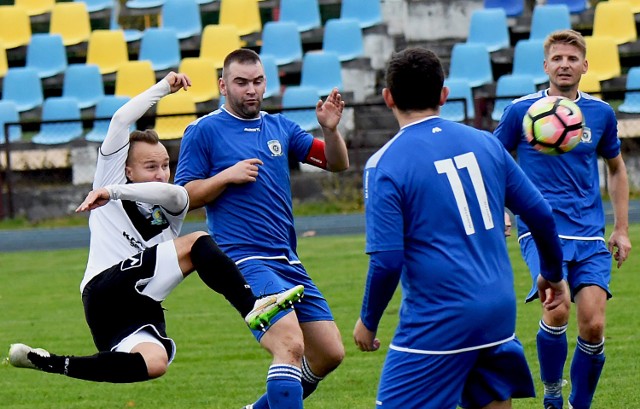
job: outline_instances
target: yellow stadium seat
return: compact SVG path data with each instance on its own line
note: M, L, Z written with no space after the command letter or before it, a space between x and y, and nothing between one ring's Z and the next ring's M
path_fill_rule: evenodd
M84 2L65 2L63 3L56 3L51 12L50 26L49 31L52 34L59 34L62 36L64 45L69 46L82 43L88 41L91 33L90 15Z
M579 90L590 94L596 97L601 98L601 84L596 75L590 71L586 72L588 73L582 75L579 86Z
M617 45L612 38L607 37L585 36L587 51L586 58L589 64L589 71L597 77L599 81L603 81L617 77L621 75L621 69L619 53Z
M132 98L141 93L156 83L155 73L152 66L151 62L147 60L142 60L138 61L129 61L121 64L116 73L115 84L115 90L114 94L118 96L124 96Z
M8 64L7 53L5 48L1 41L0 42L0 78L4 77L8 70Z
M222 68L225 57L231 52L241 47L241 40L238 30L232 25L207 25L204 29L201 37L200 58L207 58L212 60L216 68Z
M32 33L30 19L25 9L17 6L0 6L0 41L3 42L5 49L11 49L27 45L30 41Z
M257 0L220 0L220 4L219 25L234 25L238 30L239 35L242 36L260 32L262 28L259 5Z
M55 0L15 0L15 5L21 7L26 11L29 16L35 16L43 14L51 11L55 4Z
M598 37L607 36L612 37L617 45L637 41L637 32L634 14L628 2L618 2L604 1L597 4L594 11L593 36Z
M196 103L204 102L219 98L218 77L217 70L212 60L204 58L187 57L182 59L179 68L179 72L186 74L192 81L192 86L188 89L188 93Z
M629 3L634 14L636 13L640 13L640 0L608 0L611 2L627 2Z
M86 64L96 64L100 69L101 75L114 73L118 70L120 66L129 61L127 45L123 30L93 30L89 38Z
M160 139L178 139L182 137L187 126L196 119L196 104L188 93L189 91L180 90L163 98L157 103L155 129ZM163 117L160 115L170 115L173 114L186 114L188 115L169 116Z

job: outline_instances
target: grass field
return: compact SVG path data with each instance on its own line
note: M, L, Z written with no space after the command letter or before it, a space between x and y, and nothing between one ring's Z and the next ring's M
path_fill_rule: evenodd
M0 407L10 409L84 409L133 408L150 409L181 408L238 409L256 399L264 390L264 379L269 363L269 355L259 348L236 312L220 296L213 294L193 274L166 301L168 331L178 345L177 357L164 377L150 382L122 385L91 383L0 364ZM54 353L83 355L94 353L94 347L84 320L78 287L86 260L86 249L53 252L0 253L0 357L4 358L11 342L23 342L48 349ZM300 255L307 268L328 299L342 333L347 355L341 367L327 378L304 405L309 409L373 408L380 369L396 323L399 299L397 295L385 314L378 333L384 347L376 353L362 353L356 350L351 337L353 326L359 313L368 259L363 253L364 240L362 236L301 238L299 245ZM612 286L614 297L608 304L607 342L606 346L607 362L592 409L640 408L640 396L636 386L640 376L640 309L638 272L640 265L640 256L633 254L622 269L614 271ZM539 306L518 304L517 334L524 344L535 379L539 378L535 354L535 335L539 318ZM509 238L509 246L516 277L516 290L520 300L528 290L530 282L514 238ZM514 402L516 409L541 408L541 397ZM575 323L572 319L569 331L570 356L575 345ZM640 225L633 225L631 232L632 243L640 243ZM540 396L540 381L535 381Z

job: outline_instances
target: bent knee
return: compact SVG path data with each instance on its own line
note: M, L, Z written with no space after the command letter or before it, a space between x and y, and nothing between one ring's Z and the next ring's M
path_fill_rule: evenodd
M166 373L168 368L168 364L167 360L159 357L157 358L153 358L145 361L147 368L148 374L150 379L158 378L162 376Z

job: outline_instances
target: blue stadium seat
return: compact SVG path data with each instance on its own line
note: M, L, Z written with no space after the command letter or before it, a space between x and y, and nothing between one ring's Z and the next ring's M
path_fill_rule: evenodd
M202 25L200 7L196 0L166 0L162 7L161 11L162 27L174 29L179 39L184 39L200 35L202 31Z
M524 10L524 0L484 0L483 4L485 8L500 8L504 9L508 17L518 17L522 15Z
M549 5L563 4L569 7L570 13L574 14L578 14L583 12L589 8L589 4L587 0L546 0L546 4Z
M113 6L110 17L110 23L109 30L122 30L124 33L126 42L128 43L140 40L142 36L142 31L136 29L124 28L119 24L119 17L121 9L120 2L118 1L114 1Z
M341 0L340 18L345 19L354 19L358 21L361 28L367 28L383 23L381 7L381 0Z
M85 135L85 140L92 142L102 142L106 137L110 121L110 119L117 110L127 102L130 98L125 96L105 95L96 105L94 116L96 118L108 118L106 119L97 119L94 121L92 129ZM133 124L130 130L131 132L135 127Z
M303 130L310 131L320 127L316 117L315 108L320 96L315 88L302 86L287 86L283 92L282 101L283 114L289 119L297 123ZM308 108L306 109L293 109L295 108Z
M64 97L49 97L44 102L42 106L42 121L69 120L79 120L71 122L43 123L39 132L33 137L32 142L38 144L60 144L69 142L81 136L83 132L80 109L77 102L74 98Z
M41 106L44 100L43 88L42 83L35 69L26 67L14 67L8 69L3 81L2 99L15 101L18 112L25 112Z
M341 61L346 61L355 59L364 56L364 43L362 30L356 20L350 19L328 19L324 26L323 43L322 47L323 51L336 53Z
M96 105L104 96L104 87L102 75L98 66L91 64L70 64L64 74L62 89L62 96L67 97L75 98L78 102L80 109L88 108Z
M639 114L640 112L640 67L633 67L627 72L626 85L626 89L623 103L618 108L619 112Z
M106 10L113 9L115 1L113 0L73 0L79 2L84 2L87 7L87 11L90 13Z
M284 22L291 22L296 24L299 31L303 32L322 27L322 23L320 13L320 8L318 0L280 0L280 10L279 21Z
M510 41L509 30L506 12L501 8L490 8L488 9L478 9L472 12L469 29L469 34L466 41L468 43L480 44L485 46L489 52L493 52L510 47Z
M277 65L275 59L271 56L267 55L261 57L261 61L263 66L267 83L266 89L263 98L269 98L273 96L279 96L281 93L281 84Z
M466 80L472 88L478 87L493 82L493 77L491 65L490 54L484 45L469 43L456 43L452 49L449 78Z
M449 88L449 95L447 100L440 110L440 117L449 120L459 122L475 118L475 109L472 89L467 80L461 79L446 78L444 85Z
M548 4L535 6L532 14L531 29L529 39L544 40L552 31L567 29L571 29L571 20L569 8L563 4L552 5Z
M510 104L513 99L536 92L537 88L531 76L515 75L506 74L498 78L496 88L496 98L493 110L491 116L494 121L499 121L505 108Z
M16 106L15 102L8 100L0 100L0 145L6 143L5 128L5 124L11 122L20 122L20 116ZM20 140L22 135L22 129L20 125L10 125L8 131L8 139L10 143Z
M277 22L271 21L264 24L262 32L262 45L260 51L260 56L270 55L274 57L278 66L301 61L303 56L302 39L295 23L287 22Z
M49 78L61 73L66 69L68 63L67 58L66 49L63 43L62 37L58 34L38 33L32 35L30 42L27 47L26 58L25 65L36 70L40 78Z
M166 28L148 28L144 30L140 43L139 60L150 60L154 71L159 71L171 69L177 69L180 63L181 59L180 41L174 28Z
M519 75L531 76L537 85L542 84L548 81L548 76L544 70L544 45L543 40L521 40L517 42L514 50L513 67L512 74Z
M332 52L313 51L305 53L303 59L301 73L301 78L300 85L303 87L310 87L315 88L320 96L327 96L335 87L343 91L343 84L340 60L336 54Z

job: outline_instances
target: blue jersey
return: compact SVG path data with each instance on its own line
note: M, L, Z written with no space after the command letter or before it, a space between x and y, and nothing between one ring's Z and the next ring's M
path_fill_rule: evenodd
M373 257L379 252L401 252L405 259L401 269L402 302L399 323L391 348L428 353L451 353L505 342L511 339L515 331L515 297L513 276L504 236L504 208L506 204L516 214L547 206L542 197L505 149L489 133L436 117L430 117L403 127L396 136L368 160L365 170L364 185L366 216L366 251ZM372 316L384 297L366 295L361 316L367 328L376 328L379 317ZM374 291L376 277L370 277L365 292Z
M614 111L609 105L601 100L581 92L575 102L581 110L585 121L584 133L581 142L570 152L556 156L542 154L531 147L525 139L522 122L527 110L533 103L547 95L547 91L540 91L516 100L507 107L494 134L509 151L517 149L518 162L524 171L548 201L552 208L560 237L569 239L604 238L605 221L600 189L597 156L601 156L606 159L615 158L620 152L620 141L617 136L617 123ZM522 235L529 232L529 228L522 220L518 220L518 234Z
M243 160L257 158L263 161L256 182L227 186L224 192L214 201L206 205L207 223L209 232L224 251L235 261L250 257L285 257L290 261L298 261L292 207L289 166L289 155L293 155L297 161L303 161L309 152L314 137L280 114L272 115L262 112L257 119L244 120L232 115L224 109L219 109L197 120L187 127L181 144L179 161L175 178L175 184L184 185L193 180L206 179L217 174Z

